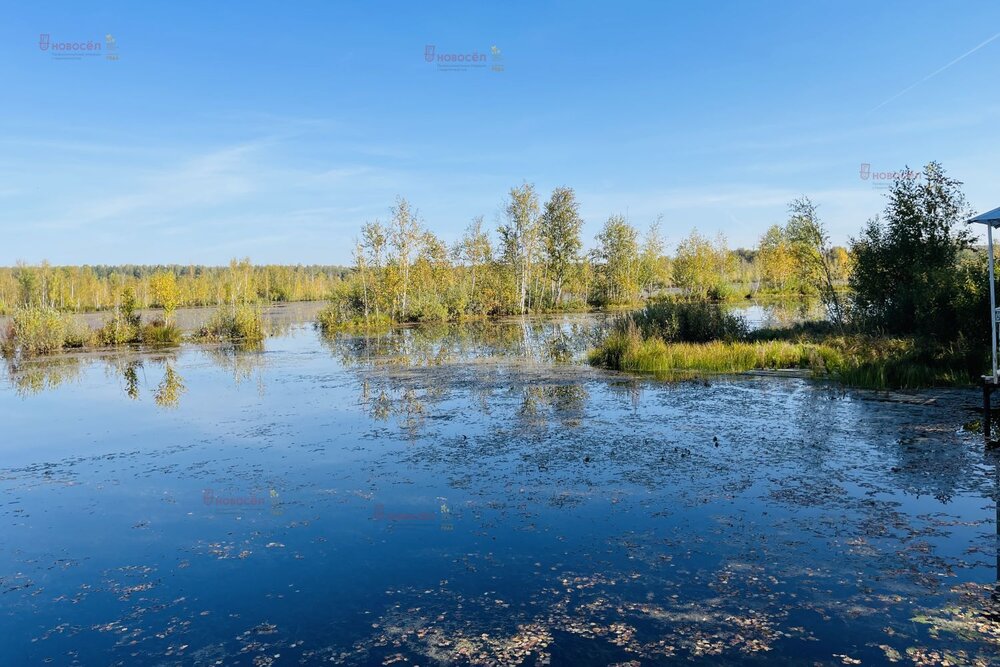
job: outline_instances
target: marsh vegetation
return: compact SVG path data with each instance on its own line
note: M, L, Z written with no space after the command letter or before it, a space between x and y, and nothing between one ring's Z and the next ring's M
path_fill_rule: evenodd
M347 269L256 267L247 260L232 262L228 268L201 271L136 267L131 278L114 270L91 286L89 273L23 266L0 273L0 292L9 314L0 345L7 356L45 354L71 348L177 344L183 337L173 318L178 307L192 303L217 303L216 314L193 333L192 340L259 344L266 335L261 312L268 300L316 296L318 289L330 299L315 321L324 333L386 331L397 324L460 322L534 313L599 309L622 313L590 356L592 363L622 370L661 373L796 369L863 388L916 387L970 382L982 369L989 336L981 322L988 296L984 254L961 223L970 214L958 183L932 162L918 178L896 181L883 215L867 223L848 249L832 246L815 204L805 197L790 203L787 223L770 227L754 250L729 250L724 236L711 240L693 230L668 257L657 219L642 235L625 217L614 215L607 219L590 252L584 252L579 204L572 188L556 188L543 204L530 183L510 189L494 233L477 217L458 241L450 246L428 228L408 200L398 198L385 224L377 220L364 225L354 247L354 266ZM721 305L772 296L808 295L821 300L826 311L815 321L756 331ZM67 315L66 289L87 304L110 309L100 327L85 328ZM154 303L161 313L143 323L137 309Z
M6 357L27 357L58 352L68 349L132 346L152 346L175 345L182 342L184 335L175 320L177 308L182 303L177 278L171 273L157 273L150 278L150 288L160 306L159 315L144 322L139 311L139 302L132 287L126 286L116 293L110 311L101 324L95 327L86 325L80 318L52 306L48 301L29 298L15 307L0 338L0 349ZM248 262L233 262L225 282L226 303L218 307L213 317L191 337L195 340L259 343L265 336L261 305L256 296L253 279L254 269Z
M377 328L403 322L438 322L526 314L634 307L667 290L682 293L693 299L722 301L777 294L788 296L819 293L821 289L845 287L849 260L843 248L823 247L823 261L817 264L804 254L812 229L798 225L769 230L756 250L730 250L724 235L709 239L695 229L680 241L673 256L667 254L660 219L652 221L643 232L624 216L614 214L606 220L588 252L584 250L583 225L575 193L571 188L557 187L543 204L533 185L525 184L510 189L495 229L491 231L481 217L474 219L459 240L450 246L426 225L409 201L400 197L389 211L388 223L375 220L364 225L355 243L353 272L336 289L319 321L324 330ZM824 282L815 281L817 266L822 267Z
M970 215L958 182L948 177L940 166L931 162L924 170L921 179L900 179L891 191L884 215L867 223L858 238L851 240L849 292L838 290L826 233L813 205L804 199L792 203L786 228L769 231L768 236L784 235L793 241L790 254L800 266L799 275L810 276L827 309L827 319L786 328L750 331L743 322L717 306L670 300L651 304L619 318L606 340L590 355L593 363L623 370L669 373L676 371L736 372L758 369L798 368L850 385L871 388L908 388L971 383L988 364L989 330L984 321L988 308L989 285L983 249L975 248L964 222Z

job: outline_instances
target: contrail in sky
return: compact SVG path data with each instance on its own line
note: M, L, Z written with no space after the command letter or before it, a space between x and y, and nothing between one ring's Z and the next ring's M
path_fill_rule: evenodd
M883 102L872 109L869 113L873 112L885 106L908 92L914 88L949 68L1000 37L1000 33L997 33L979 44L965 53L906 88Z

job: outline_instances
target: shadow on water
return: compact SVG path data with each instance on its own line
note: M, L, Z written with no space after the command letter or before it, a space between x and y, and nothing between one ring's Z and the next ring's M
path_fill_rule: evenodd
M294 327L257 350L220 346L56 360L6 371L13 391L0 390L10 441L1 473L0 645L30 660L63 663L301 664L656 665L682 660L699 664L993 664L999 648L998 459L961 427L976 393L957 390L902 394L848 391L795 378L723 377L669 383L591 368L581 362L607 320L588 315L397 329L377 335L320 336L310 328Z

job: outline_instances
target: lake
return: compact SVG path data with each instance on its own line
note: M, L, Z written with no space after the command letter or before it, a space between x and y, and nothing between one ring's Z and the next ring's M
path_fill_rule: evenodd
M968 388L899 393L855 391L800 378L749 376L704 377L672 382L590 368L584 360L608 319L584 314L440 326L401 327L379 335L324 338L311 326L309 306L286 308L262 350L221 345L66 354L0 370L0 655L2 664L111 665L429 665L892 664L996 664L1000 650L1000 563L997 546L998 459L965 424L978 418L979 393ZM747 311L758 327L774 313Z

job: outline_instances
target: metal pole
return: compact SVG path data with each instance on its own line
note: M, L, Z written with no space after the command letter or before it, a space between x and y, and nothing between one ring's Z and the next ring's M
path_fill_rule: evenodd
M991 444L992 430L991 394L993 385L988 379L984 377L982 382L983 396L983 428L985 444L986 448L990 448ZM1000 558L1000 552L998 552L998 558ZM1000 531L1000 525L997 530ZM1000 502L1000 497L997 501Z
M994 250L992 236L992 232L993 224L987 223L988 235L989 269L990 291L990 296L991 342L992 364L992 378L994 385L997 381L997 343L996 320L995 286L994 271Z

